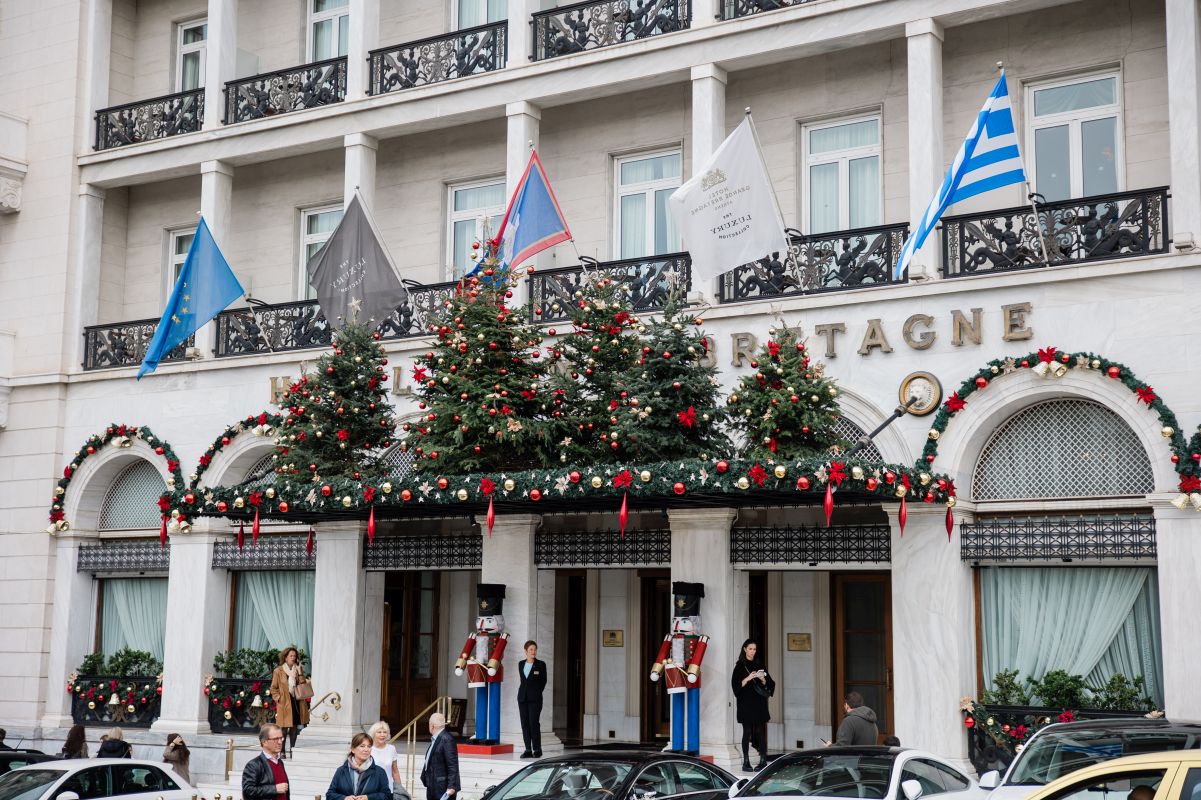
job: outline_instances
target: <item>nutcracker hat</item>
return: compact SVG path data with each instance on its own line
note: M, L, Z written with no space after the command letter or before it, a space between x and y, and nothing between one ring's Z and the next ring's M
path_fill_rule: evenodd
M673 582L672 591L674 596L673 603L673 615L679 617L695 616L699 615L700 601L704 596L704 587L703 583Z
M477 584L477 603L480 616L493 616L503 614L503 603L506 588L504 584L482 584Z

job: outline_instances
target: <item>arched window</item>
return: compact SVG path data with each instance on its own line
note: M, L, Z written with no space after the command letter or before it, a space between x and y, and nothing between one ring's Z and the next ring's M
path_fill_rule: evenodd
M388 470L388 477L394 480L403 479L411 473L416 460L416 455L412 450L404 451L396 445L383 456L383 460Z
M839 417L834 426L836 433L848 443L848 449L854 446L865 433L863 429L845 417ZM865 460L884 461L883 457L873 441L855 455Z
M1072 397L1041 402L1018 412L998 427L982 450L973 476L973 497L978 500L1132 496L1146 494L1154 489L1153 476L1147 453L1133 430L1116 414L1099 403Z
M268 452L256 461L246 472L242 480L248 486L252 488L261 488L272 485L275 479L274 466L274 452Z
M106 530L159 528L161 513L157 502L167 487L159 472L151 463L139 460L120 473L106 494L100 511L99 530Z

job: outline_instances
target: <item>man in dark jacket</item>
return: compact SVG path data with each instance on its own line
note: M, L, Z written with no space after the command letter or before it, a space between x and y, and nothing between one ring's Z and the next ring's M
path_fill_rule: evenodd
M537 652L537 643L531 640L526 642L524 649L526 656L518 665L519 684L517 698L524 745L524 750L520 758L538 758L542 757L540 731L540 716L543 705L543 694L547 681L547 667L545 662L536 658Z
M280 726L268 723L260 726L259 739L262 752L246 764L242 776L242 795L245 800L291 800L288 779L280 755L283 747L284 735Z
M450 732L445 730L446 722L445 716L440 713L435 713L430 716L429 727L432 739L425 755L421 775L421 782L426 788L427 800L441 800L444 796L451 800L461 790L457 747Z
M844 706L845 716L837 731L835 745L876 745L879 733L877 724L877 717L874 711L865 706L861 693L853 691L847 693L844 699Z

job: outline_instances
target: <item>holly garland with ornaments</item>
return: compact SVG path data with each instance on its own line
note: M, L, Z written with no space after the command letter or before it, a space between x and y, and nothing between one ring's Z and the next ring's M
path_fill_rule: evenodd
M248 687L244 681L224 681L209 677L202 690L208 704L223 709L223 715L226 720L232 719L236 710L247 709L263 709L264 719L275 712L277 705L270 692L270 680L255 680Z
M101 706L120 707L123 713L113 716L122 716L132 714L153 704L162 694L162 675L158 676L153 683L139 683L129 678L81 678L73 674L67 681L66 692L81 701L86 701L88 710L94 710Z
M199 485L201 480L215 457L233 442L241 434L248 431L257 436L272 436L283 423L284 417L279 414L271 412L263 412L257 415L249 415L245 419L233 424L220 434L199 458L198 468L190 476L189 486L194 489Z
M961 710L964 714L964 727L987 737L996 746L1009 753L1020 752L1025 742L1042 728L1053 723L1063 723L1076 721L1076 713L1069 709L1050 715L1026 714L1016 717L1000 718L984 705L970 698L966 697L961 699Z

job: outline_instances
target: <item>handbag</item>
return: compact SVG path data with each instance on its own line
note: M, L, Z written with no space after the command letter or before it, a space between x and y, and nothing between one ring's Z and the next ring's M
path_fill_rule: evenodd
M410 793L408 792L406 788L400 785L396 785L393 790L392 795L393 800L412 800Z
M314 691L311 682L307 681L299 683L295 686L294 694L297 700L310 700L314 695Z

